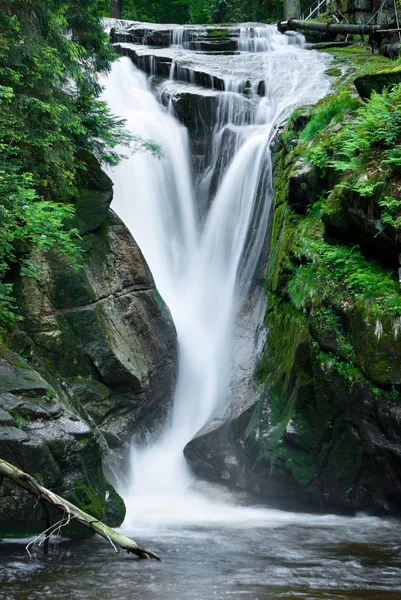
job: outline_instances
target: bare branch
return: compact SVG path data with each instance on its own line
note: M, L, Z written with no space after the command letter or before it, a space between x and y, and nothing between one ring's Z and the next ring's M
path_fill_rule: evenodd
M144 548L135 542L126 537L121 535L106 525L80 509L68 501L40 485L35 479L4 460L0 459L0 477L6 477L33 495L40 501L49 505L64 513L64 517L57 523L51 527L51 531L48 536L70 523L72 519L108 540L116 552L118 552L118 548L134 554L140 558L154 559L160 561L161 559L158 555ZM26 547L29 556L30 554L29 547L49 531L48 529Z

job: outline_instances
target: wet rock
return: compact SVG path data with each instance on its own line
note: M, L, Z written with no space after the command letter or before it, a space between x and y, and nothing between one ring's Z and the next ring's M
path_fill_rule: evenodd
M15 424L15 421L11 414L2 408L0 408L0 426L11 426Z
M8 353L5 357L0 359L0 392L17 392L22 393L34 390L38 394L43 393L44 395L50 386L40 374L26 367L16 354ZM13 360L13 363L6 359Z
M176 334L168 309L159 295L142 254L126 227L108 207L112 197L112 184L94 160L77 206L77 214L71 225L80 229L84 268L74 272L52 253L34 255L42 274L40 281L15 275L14 281L18 302L24 317L23 328L8 336L6 342L15 352L4 349L0 362L0 456L30 473L41 482L98 519L106 519L115 526L121 524L125 514L125 505L105 476L115 482L120 478L132 436L155 434L164 424L170 407L176 372ZM0 488L0 535L23 534L44 529L42 510L31 497L8 482L3 482Z
M147 266L139 249L127 229L111 211L95 232L91 231L83 236L84 268L76 272L69 268L54 255L41 255L36 257L41 264L43 276L40 281L25 279L17 282L19 302L25 313L24 329L33 345L36 360L40 360L43 377L47 377L68 400L81 416L96 424L113 442L113 451L109 452L112 461L123 465L132 435L146 429L150 409L164 419L169 409L175 379L176 363L176 347L175 330L168 310L159 296ZM91 200L97 202L97 194ZM43 380L42 387L49 385ZM78 211L79 219L84 214ZM108 181L103 178L102 185Z
M201 172L210 159L211 155L213 130L216 124L217 113L219 105L219 91L211 90L199 86L183 84L176 82L162 83L157 89L163 105L172 107L178 120L186 126L188 130L191 147L192 168L195 174Z
M223 481L230 485L243 489L247 488L245 478L241 442L238 438L238 433L246 422L253 409L249 409L241 414L239 419L233 418L225 420L214 420L203 429L197 435L184 449L185 458L195 473L202 478L212 481Z
M111 31L111 40L115 43L119 42L150 46L156 48L167 48L173 45L180 45L190 50L206 52L210 51L219 52L228 52L237 50L237 41L239 37L239 27L214 27L190 26L158 25L156 30L153 24L138 23L129 27L125 30L117 30L115 29Z
M103 472L101 449L89 425L78 416L61 405L54 389L47 383L45 396L41 396L43 388L35 386L41 376L19 357L9 352L2 362L0 372L0 387L8 387L9 371L13 371L13 382L21 376L20 384L12 387L17 389L16 394L0 393L0 457L34 476L42 484L72 501L97 518L104 519L109 515L111 521L122 523L121 512L106 511L106 482ZM33 496L18 488L7 479L0 483L0 536L24 535L45 530L45 516L42 507ZM27 381L33 381L30 389ZM54 522L57 516L51 515Z
M401 82L401 67L396 67L391 69L387 69L373 74L368 74L357 77L354 81L355 86L360 96L364 99L370 98L372 91L379 93L383 91L383 89L393 87Z
M320 174L317 172L317 168L303 158L299 158L292 171L289 180L289 185L288 200L294 210L304 214L310 206L319 200L324 188L324 181L320 178Z
M225 86L224 79L218 76L199 65L185 65L175 62L177 55L176 51L169 49L162 51L154 51L146 47L136 46L132 44L118 43L113 46L117 53L123 56L128 56L137 67L149 74L169 78L173 66L174 68L174 78L180 81L188 82L208 88L219 90L224 90Z

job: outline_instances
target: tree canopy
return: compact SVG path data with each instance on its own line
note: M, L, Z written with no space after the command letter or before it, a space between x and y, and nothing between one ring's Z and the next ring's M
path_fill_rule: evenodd
M283 9L283 0L149 0L122 0L122 17L135 20L164 23L191 23L198 24L253 21L260 21L264 22L276 20L282 17ZM110 16L110 4L106 2L103 14Z

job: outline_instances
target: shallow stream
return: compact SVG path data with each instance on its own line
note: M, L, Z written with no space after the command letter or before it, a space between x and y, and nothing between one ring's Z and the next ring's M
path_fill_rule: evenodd
M25 541L4 541L0 543L0 600L33 600L46 598L84 600L132 599L151 600L395 600L401 599L401 546L398 522L364 516L350 517L303 514L234 505L215 497L213 504L199 496L191 495L171 504L166 500L164 506L141 505L136 514L132 514L123 532L161 555L164 562L142 561L126 554L116 555L106 541L94 538L84 542L63 541L58 546L57 553L45 558L41 548L36 551L36 559L30 560L24 550ZM217 495L213 488L208 494Z

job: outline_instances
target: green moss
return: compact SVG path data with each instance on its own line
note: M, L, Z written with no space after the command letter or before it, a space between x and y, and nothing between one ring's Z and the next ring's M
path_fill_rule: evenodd
M361 468L363 462L361 445L355 433L348 427L339 437L329 451L326 465L323 470L323 484L326 489L335 490L335 494L349 494L358 478L358 474Z
M388 390L393 381L401 381L400 370L391 357L400 357L401 351L394 332L401 314L401 295L396 271L386 268L362 252L358 245L328 231L328 223L339 228L346 227L356 199L344 185L352 170L337 171L327 164L332 147L346 143L341 134L347 121L351 125L365 105L355 94L353 80L357 65L369 60L364 49L336 49L337 55L349 56L342 63L351 67L336 93L324 99L315 107L291 117L276 147L275 164L275 194L269 266L265 281L267 296L266 328L267 332L266 350L254 374L263 387L261 397L251 417L244 436L247 458L253 465L253 473L264 472L271 488L293 482L315 501L341 497L341 502L347 503L355 490L364 468L362 443L348 423L359 424L365 402L401 402L397 387ZM305 214L295 212L296 205L289 196L300 156L313 160L325 191ZM365 69L370 70L381 68L386 59L376 58ZM383 324L384 334L376 335L377 321ZM391 128L383 129L390 136Z
M119 527L123 522L125 518L126 514L126 508L123 499L119 495L111 484L105 479L105 488L108 495L106 503L105 521L108 526L113 527Z
M395 64L391 60L376 53L372 55L370 49L359 44L355 44L347 47L335 47L324 49L324 53L330 54L333 58L335 63L348 67L350 71L347 75L347 79L354 74L359 74L362 69L367 72L376 72L390 67Z
M229 34L228 29L222 28L208 28L207 30L207 34L209 38L219 39L222 38L227 38Z
M268 294L268 304L269 308L266 317L266 325L269 331L269 355L271 355L270 373L272 374L274 387L279 387L285 391L288 389L289 379L294 362L296 349L308 338L308 325L306 316L299 313L284 300L272 294Z
M289 447L285 447L279 448L273 453L272 461L273 465L272 469L279 468L283 468L291 473L295 480L304 487L309 487L315 478L316 474L316 464L314 458L308 453ZM310 490L311 491L316 489L315 485L311 485Z
M354 82L360 96L365 99L371 97L372 92L381 93L386 88L391 88L401 83L401 66L398 66L390 68L382 69L373 72L370 70L362 75L357 77Z
M289 383L293 372L293 366L297 361L296 353L299 347L308 339L307 320L303 315L299 315L284 301L269 293L268 300L269 310L266 316L266 323L269 333L268 339L269 351L269 357L264 356L259 366L259 379L264 378L265 390L269 389L269 403L263 393L251 418L246 434L247 445L257 446L257 461L269 457L276 447L293 415L294 407L298 400L300 388L306 383L308 376L302 372L295 382Z
M258 363L256 368L255 371L255 376L256 380L262 383L265 381L270 371L270 366L267 358L266 355L263 355Z
M103 503L99 498L94 489L82 478L82 479L76 482L73 492L68 496L68 500L95 518L101 520L104 518L105 508Z
M67 496L67 499L92 516L97 519L103 520L105 515L105 496L106 492L104 475L102 466L101 451L99 444L92 437L87 443L82 445L80 452L81 464L81 469L77 472L79 473L75 479L73 487ZM83 533L75 525L72 530L80 535Z
M323 371L327 373L335 371L345 380L349 382L349 388L358 383L367 384L368 382L367 378L365 377L360 369L353 362L345 360L335 354L326 352L321 349L318 343L312 341L312 346L315 351Z
M158 290L154 284L153 289L153 291L154 297L156 301L157 305L162 312L163 310L163 314L166 310L166 306Z
M337 77L341 76L341 69L335 67L328 69L326 72L328 76Z

